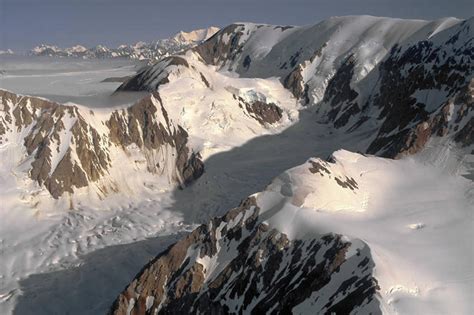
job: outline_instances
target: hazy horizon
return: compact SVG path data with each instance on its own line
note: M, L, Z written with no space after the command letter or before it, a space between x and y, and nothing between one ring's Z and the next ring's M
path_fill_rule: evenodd
M2 0L0 4L1 35L0 42L0 50L11 49L22 52L42 43L66 47L78 44L90 47L100 44L115 47L121 44L128 44L140 41L150 41L170 37L181 30L185 31L212 26L222 27L237 21L289 25L302 25L316 23L332 16L355 15L368 15L430 20L445 17L469 18L474 12L474 3L469 0L444 1L408 0L393 1L385 0L364 0L355 2L350 0L334 0L330 2L303 0L268 0L252 1L248 0L230 1L205 0L200 2L189 0L161 0L157 1L147 0L130 1L126 0L45 0L40 2L32 0Z

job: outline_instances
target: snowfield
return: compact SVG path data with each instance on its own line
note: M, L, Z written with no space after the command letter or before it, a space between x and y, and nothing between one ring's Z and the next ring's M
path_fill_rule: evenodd
M105 107L125 105L129 105L145 95L141 93L123 93L119 96L111 95L121 82L101 82L106 79L127 77L134 74L144 63L139 61L123 60L85 60L69 58L32 57L12 56L0 56L0 88L12 91L16 93L42 97L61 103L72 103L84 105L90 107Z
M449 161L455 155L450 152L439 152L439 147L428 154L448 154L448 161L441 163L427 162L428 152L397 161L374 157L368 157L342 150L333 153L334 164L325 164L331 174L309 172L311 161L326 162L312 159L307 164L292 169L275 179L264 192L257 194L257 205L272 213L267 223L293 238L309 238L313 235L335 232L346 236L351 240L360 240L369 245L375 264L375 277L379 284L383 311L388 314L471 314L474 310L470 298L473 292L474 271L473 246L474 234L472 214L474 203L474 184L455 172L445 170L448 163L455 163L461 168L460 161ZM357 184L354 190L340 187L333 178L342 176L351 177ZM308 307L312 300L307 300Z

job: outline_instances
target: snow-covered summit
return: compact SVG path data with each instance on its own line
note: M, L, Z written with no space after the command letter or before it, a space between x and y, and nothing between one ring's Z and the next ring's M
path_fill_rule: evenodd
M227 26L210 39L179 57L181 61L178 65L165 60L142 70L121 86L118 90L154 90L185 75L199 79L215 71L222 73L234 73L242 78L267 78L278 77L284 87L288 89L299 102L312 110L317 121L332 124L335 128L349 131L371 129L375 136L366 152L392 157L416 152L421 149L432 135L453 137L467 147L471 145L464 136L471 131L470 88L474 81L474 55L472 19L464 20L449 18L432 21L394 19L368 16L334 17L314 25L300 27L264 25L250 23L234 24ZM453 122L449 113L458 113ZM205 69L197 73L198 68Z
M199 29L188 32L181 31L174 36L173 39L179 42L188 43L194 42L196 43L200 43L206 40L212 36L217 32L219 31L219 27L210 26L212 27L201 29Z
M138 60L146 60L155 61L170 55L179 53L196 45L201 43L216 33L219 29L216 27L210 27L208 28L195 30L188 32L180 32L171 38L163 39L153 42L146 42L140 41L134 44L122 44L115 48L107 47L103 45L96 45L95 47L87 48L81 45L77 45L67 48L61 48L56 46L43 44L31 49L28 54L36 56L63 57L81 58L85 59L104 58L128 58Z

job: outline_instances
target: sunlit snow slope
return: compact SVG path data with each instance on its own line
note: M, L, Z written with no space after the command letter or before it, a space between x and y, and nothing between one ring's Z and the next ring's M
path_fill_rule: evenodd
M388 314L470 314L474 311L470 298L473 292L473 256L472 250L474 233L472 215L474 200L474 183L460 175L463 163L456 158L456 149L434 145L417 156L399 160L392 160L363 155L341 150L334 153L329 162L315 158L278 176L264 191L253 195L239 207L201 227L160 255L143 270L117 300L113 307L114 314L121 314L126 308L138 314L159 310L164 311L198 312L212 309L217 312L292 312L298 314L330 313L345 314L377 314L381 312ZM181 285L187 281L192 284L189 288ZM437 159L441 154L445 160Z

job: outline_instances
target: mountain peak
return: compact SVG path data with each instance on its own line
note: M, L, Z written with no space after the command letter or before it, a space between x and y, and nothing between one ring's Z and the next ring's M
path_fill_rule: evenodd
M57 46L42 44L29 51L28 55L38 56L61 57L68 57L88 59L103 58L126 58L138 60L158 60L169 55L176 54L193 47L201 43L219 31L219 28L212 26L211 27L195 30L188 32L181 31L172 38L163 39L153 42L146 42L140 41L134 44L122 44L115 48L110 48L100 44L90 48L87 48L81 45L77 45L66 48L61 48Z
M201 42L206 40L212 36L217 32L220 31L218 27L211 26L211 27L200 29L195 30L188 32L181 31L174 36L173 39L179 42L194 42L196 43Z

